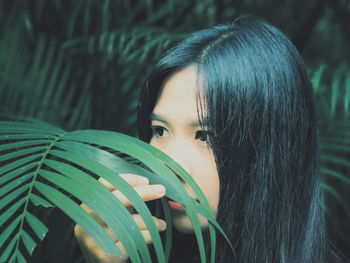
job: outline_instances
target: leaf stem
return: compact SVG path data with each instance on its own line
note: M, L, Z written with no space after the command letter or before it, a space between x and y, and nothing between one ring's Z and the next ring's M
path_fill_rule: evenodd
M34 175L29 188L26 198L24 206L23 212L21 215L22 218L20 224L19 229L19 233L15 236L17 236L16 247L15 245L14 256L18 249L20 238L22 234L22 232L24 221L30 198L33 188L40 170L43 164L46 157L51 149L58 140L62 138L65 134L59 134L59 135L55 137L53 141L49 144L45 151L42 153L42 157L38 163L37 169L33 172Z

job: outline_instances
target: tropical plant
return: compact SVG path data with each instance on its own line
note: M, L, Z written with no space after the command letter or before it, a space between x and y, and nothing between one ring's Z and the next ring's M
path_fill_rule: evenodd
M202 262L206 262L206 257L201 229L196 213L208 218L212 252L210 262L214 262L216 241L215 227L225 236L220 227L212 216L209 206L202 192L190 175L165 154L149 145L135 138L118 133L107 131L85 130L67 132L42 122L11 122L1 121L0 126L0 140L7 142L0 145L2 166L0 168L0 206L1 212L0 221L3 228L0 237L0 242L4 249L0 256L1 262L25 262L24 252L21 248L22 244L30 256L38 240L42 240L48 230L43 222L31 213L31 206L41 205L46 207L57 206L83 228L107 253L122 256L112 239L96 220L78 205L76 200L83 202L89 207L109 226L125 247L132 262L151 262L149 251L140 231L128 210L117 198L93 177L101 177L107 180L120 191L130 202L143 219L151 234L158 261L166 262L169 256L172 237L171 228L167 228L165 250L151 213L142 199L129 184L116 174L132 173L148 177L151 183L164 185L167 190L166 197L183 204L193 226L197 239ZM165 198L161 198L161 207L167 222L171 226L171 214ZM199 200L192 199L184 188L179 178L188 183ZM162 211L156 211L157 215Z
M350 207L348 201L350 198L349 192L350 182L349 174L350 162L350 114L350 67L346 64L341 64L329 72L329 67L322 65L313 73L313 85L317 103L317 108L319 116L319 122L321 161L322 188L326 194L324 207L328 220L329 235L335 240L343 244L341 248L345 251L347 250L346 246L349 246L348 239L349 228L347 223L350 218Z

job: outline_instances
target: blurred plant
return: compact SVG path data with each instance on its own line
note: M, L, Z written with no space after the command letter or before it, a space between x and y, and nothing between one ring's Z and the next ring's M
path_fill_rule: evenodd
M350 207L348 201L350 197L349 191L350 183L349 171L350 167L350 86L350 66L344 63L331 70L326 65L321 65L314 73L312 78L319 117L321 172L323 180L322 186L326 194L325 209L327 214L329 229L329 233L333 240L337 240L342 244L344 251L349 244L348 235L350 231L348 224L350 217Z

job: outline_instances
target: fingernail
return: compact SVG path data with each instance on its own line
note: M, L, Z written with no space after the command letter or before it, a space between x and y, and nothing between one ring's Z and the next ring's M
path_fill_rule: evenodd
M162 220L160 222L160 230L163 231L166 229L166 222Z
M162 195L164 195L166 190L164 186L162 185L154 185L154 190L157 194Z

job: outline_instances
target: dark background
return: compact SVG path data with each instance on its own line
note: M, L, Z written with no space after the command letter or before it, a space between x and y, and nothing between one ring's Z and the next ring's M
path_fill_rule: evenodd
M68 130L91 128L113 130L137 136L135 127L137 98L144 80L153 62L170 47L191 32L219 23L229 23L243 15L254 15L267 20L287 34L304 57L313 82L318 111L322 168L322 187L327 196L323 206L326 211L330 240L350 258L350 205L350 175L350 68L349 64L350 52L350 0L312 0L247 0L241 1L207 0L184 1L180 0L146 1L124 0L26 0L8 1L0 0L0 104L2 113L44 120Z

